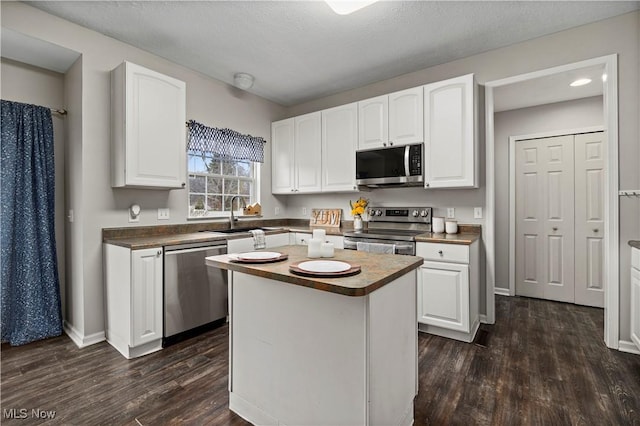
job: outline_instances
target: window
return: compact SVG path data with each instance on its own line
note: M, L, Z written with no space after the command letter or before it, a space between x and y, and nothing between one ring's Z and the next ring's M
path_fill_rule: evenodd
M247 160L227 160L213 154L208 154L188 152L189 192L189 218L208 217L215 217L231 210L231 200L233 196L240 195L248 205L256 201L257 197L257 186L258 164ZM236 201L234 208L238 209L240 202Z

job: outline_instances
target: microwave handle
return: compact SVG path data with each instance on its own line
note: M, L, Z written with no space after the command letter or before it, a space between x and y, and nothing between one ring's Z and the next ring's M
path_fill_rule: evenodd
M405 176L408 177L410 176L409 157L410 159L410 145L406 145L405 147L404 156L404 162Z

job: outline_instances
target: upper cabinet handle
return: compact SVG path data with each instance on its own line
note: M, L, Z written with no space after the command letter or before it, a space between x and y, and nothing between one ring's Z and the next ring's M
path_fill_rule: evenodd
M554 231L557 231L558 229L558 227L552 227L553 232Z

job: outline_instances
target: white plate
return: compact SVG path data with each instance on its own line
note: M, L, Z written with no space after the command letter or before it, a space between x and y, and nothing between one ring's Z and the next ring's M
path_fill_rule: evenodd
M258 251L254 252L239 253L236 257L240 260L265 260L276 259L282 256L282 254L278 252Z
M298 264L298 268L304 271L312 272L325 273L334 273L343 272L348 270L351 268L351 264L339 261L306 261Z

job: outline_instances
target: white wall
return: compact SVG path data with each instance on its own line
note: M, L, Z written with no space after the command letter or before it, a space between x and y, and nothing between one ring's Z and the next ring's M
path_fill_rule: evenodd
M69 114L81 119L74 130L82 135L70 151L73 161L69 165L74 195L68 206L75 211L72 268L79 276L74 276L74 295L81 300L73 300L73 313L65 319L82 337L99 335L104 329L101 228L129 226L127 208L134 202L142 207L141 221L136 226L183 223L187 220L187 196L185 190L166 191L131 189L111 189L110 184L109 152L110 136L110 72L125 59L187 82L187 117L212 126L222 126L270 140L270 123L284 114L283 107L247 93L146 52L53 16L19 2L1 2L2 26L41 40L47 41L82 54L82 59L73 73L75 88L68 95L70 99L78 96L76 89L81 89L81 99L68 106ZM261 183L262 202L267 218L277 204L285 211L285 206L270 194L270 167L262 167ZM171 220L158 222L156 208L170 207ZM267 148L266 164L270 164L270 154Z
M0 64L0 72L2 76L1 87L2 99L56 108L60 108L64 103L63 91L64 87L64 75L7 59L1 59ZM65 226L64 199L65 195L64 176L65 159L64 155L65 141L65 120L61 115L53 113L52 117L54 133L55 183L55 236L62 304L64 310L65 304L65 284L66 280L65 269Z
M496 266L495 270L496 282L496 287L509 288L509 213L509 137L553 131L599 126L603 125L603 102L602 95L578 100L501 112L494 115L495 148L496 214Z

